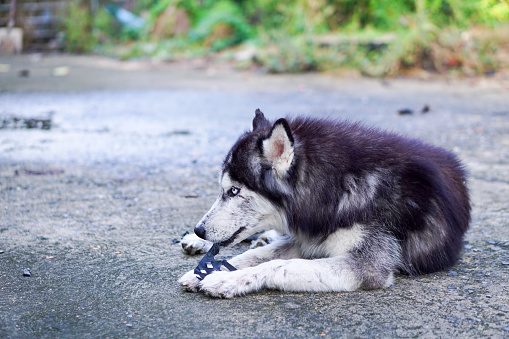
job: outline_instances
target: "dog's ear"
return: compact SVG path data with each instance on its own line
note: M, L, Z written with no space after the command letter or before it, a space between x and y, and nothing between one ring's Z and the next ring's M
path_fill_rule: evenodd
M255 116L253 120L253 131L255 131L261 128L268 127L270 126L270 124L268 120L265 117L263 113L260 109L256 109L255 114Z
M294 155L294 139L289 125L286 119L282 118L275 122L267 139L263 140L263 155L272 162L272 167L275 173L279 177L283 177L291 167Z

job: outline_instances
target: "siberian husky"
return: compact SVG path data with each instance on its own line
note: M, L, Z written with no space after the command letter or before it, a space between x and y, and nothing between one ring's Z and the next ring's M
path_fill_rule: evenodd
M422 142L354 123L322 119L300 118L279 119L273 123L267 120L261 111L257 109L252 130L241 135L225 158L220 176L220 193L216 201L195 227L195 240L188 236L186 247L206 250L212 242L225 246L234 244L257 232L273 229L284 235L265 246L252 249L228 261L239 270L214 272L200 281L192 270L178 281L186 289L194 292L201 291L211 296L229 298L257 291L264 288L288 291L326 292L384 288L392 284L395 273L415 275L443 270L456 262L461 252L463 236L469 226L470 208L465 171L455 155L448 151Z

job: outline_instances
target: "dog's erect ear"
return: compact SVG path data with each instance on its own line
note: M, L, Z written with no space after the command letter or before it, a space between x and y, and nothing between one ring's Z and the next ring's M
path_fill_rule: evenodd
M253 131L255 131L261 128L268 127L270 126L270 124L268 120L265 117L263 113L260 109L257 109L255 112L255 117L253 120Z
M286 119L283 118L276 121L273 126L269 136L267 139L263 140L263 155L272 162L272 167L275 173L279 177L283 177L291 167L294 155L294 139L289 125Z

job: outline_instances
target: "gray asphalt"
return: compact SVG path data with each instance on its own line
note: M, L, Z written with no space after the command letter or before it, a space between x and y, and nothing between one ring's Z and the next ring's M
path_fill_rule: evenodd
M191 63L155 64L146 61L122 62L97 57L41 56L0 57L0 122L4 121L0 133L0 338L56 337L250 337L261 338L286 337L478 337L509 338L509 88L502 82L489 79L371 79L314 74L273 76L254 71L240 72L221 64L198 65ZM416 277L398 276L393 286L383 290L346 293L290 293L267 291L230 300L215 300L201 294L185 293L175 281L196 265L200 258L183 255L178 239L208 210L217 193L217 176L223 156L241 132L249 128L255 109L259 108L270 118L300 114L355 120L425 140L452 150L463 160L469 172L473 217L461 261L447 271ZM12 118L52 117L51 130L15 128ZM221 251L226 258L246 250L246 245ZM412 110L413 114L398 114L401 109ZM428 113L420 113L424 106L431 108ZM28 267L31 276L23 275Z

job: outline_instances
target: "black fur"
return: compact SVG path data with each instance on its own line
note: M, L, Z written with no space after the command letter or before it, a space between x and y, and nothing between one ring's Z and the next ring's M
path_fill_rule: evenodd
M373 235L373 239L395 239L388 245L397 247L400 255L395 268L409 274L427 273L441 270L454 264L458 259L462 245L462 240L470 221L470 208L465 171L456 156L450 152L414 139L410 139L355 123L309 118L279 119L275 124L283 124L294 149L294 156L290 168L282 178L276 177L269 161L263 157L263 141L270 137L274 127L258 109L253 124L253 131L243 134L230 151L223 165L223 171L227 171L234 180L241 182L250 189L260 193L285 211L290 231L312 238L323 239L340 228L350 228L355 223L365 225L367 232ZM360 247L353 256L361 256L369 251Z

